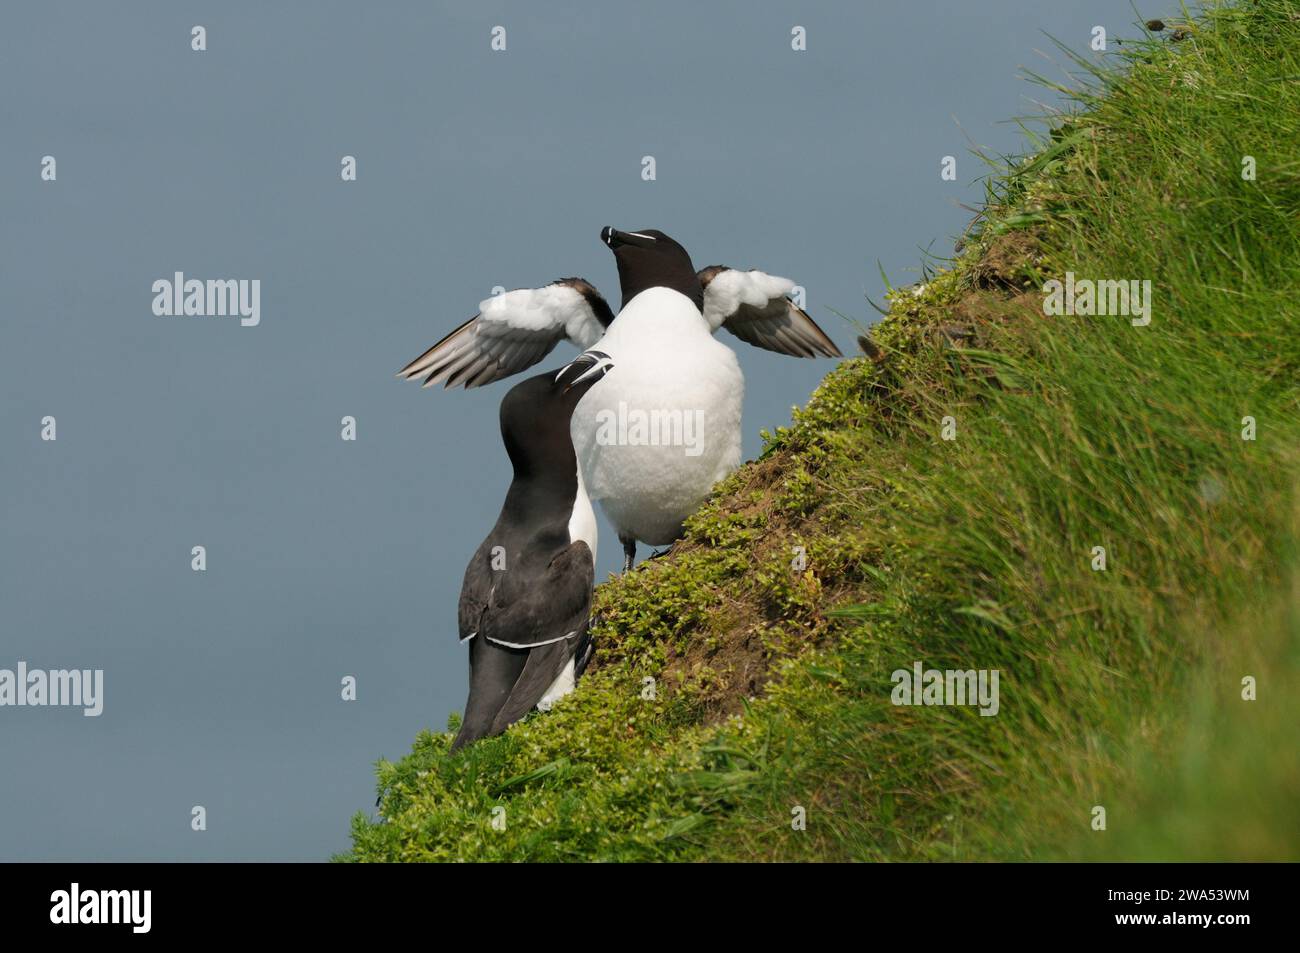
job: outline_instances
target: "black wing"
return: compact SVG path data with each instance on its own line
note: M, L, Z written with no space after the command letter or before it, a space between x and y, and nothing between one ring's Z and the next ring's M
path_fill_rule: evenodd
M532 553L519 554L517 570L491 570L492 538L488 538L468 566L459 609L462 640L475 639L471 647L471 689L461 730L453 743L453 750L478 738L497 734L532 710L563 671L587 632L594 579L594 559L585 542L570 543L534 572Z
M532 571L530 555L526 552L520 556L520 572L504 571L493 588L486 612L481 616L478 634L503 647L521 649L529 649L567 639L574 639L580 634L589 614L594 583L594 559L585 542L577 541L558 552L541 571Z

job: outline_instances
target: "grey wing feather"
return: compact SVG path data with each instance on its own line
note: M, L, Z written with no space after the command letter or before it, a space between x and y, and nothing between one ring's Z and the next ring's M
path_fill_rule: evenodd
M705 295L704 315L714 330L721 326L748 343L765 349L795 357L842 357L840 350L810 316L785 295L794 284L785 279L776 278L759 271L743 271L715 264L697 273Z
M533 709L563 670L571 655L574 640L566 640L531 649L526 665L511 690L509 696L493 720L491 733L495 734L505 730L508 726L521 719Z
M491 568L491 538L484 541L471 559L466 569L458 604L458 621L459 639L463 642L477 635L492 596L496 574Z
M566 338L580 348L591 347L614 318L607 303L591 283L578 278L567 278L536 289L517 289L480 302L480 313L466 321L398 372L398 376L411 380L423 377L425 388L441 382L448 388L464 385L467 389L488 384L520 372L542 360L561 340Z
M572 641L583 630L589 614L594 583L594 561L586 542L576 541L552 557L545 573L534 577L525 586L517 574L501 573L482 623L479 634L502 646L513 648L531 648L563 640Z

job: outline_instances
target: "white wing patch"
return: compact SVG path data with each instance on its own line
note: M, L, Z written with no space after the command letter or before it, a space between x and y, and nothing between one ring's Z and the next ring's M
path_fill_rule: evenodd
M531 649L551 644L569 639L578 634L576 630L550 639L524 643L515 643L487 636L488 641L501 646L514 649Z
M703 314L711 333L722 327L748 343L775 352L797 357L841 357L841 353L834 343L812 319L787 296L795 287L792 281L756 270L742 271L721 266L711 266L697 273L705 292Z
M435 385L477 387L523 371L543 359L563 337L584 350L603 337L605 324L613 320L607 304L592 285L574 277L534 289L518 289L480 301L480 313L460 326L401 370L398 375L412 381L423 376L426 387Z
M743 308L748 307L765 314L770 311L773 316L783 314L787 308L786 297L795 287L793 281L756 270L744 271L730 269L718 273L705 288L703 314L711 331L717 331L725 321Z
M550 285L537 289L517 289L480 301L480 319L476 328L476 337L507 337L518 331L546 334L558 337L563 335L583 349L592 346L603 334L603 328L595 318L583 295L568 285Z

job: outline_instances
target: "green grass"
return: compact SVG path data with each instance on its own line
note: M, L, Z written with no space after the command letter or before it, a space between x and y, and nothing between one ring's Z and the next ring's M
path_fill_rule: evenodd
M757 461L734 475L694 519L679 551L598 588L600 666L559 706L450 757L450 734L421 732L409 757L378 765L381 818L354 818L352 860L651 860L1300 859L1300 511L1300 337L1300 4L1266 0L1212 6L1178 42L1165 34L1128 42L1068 93L1078 104L990 179L988 203L957 258L889 296L889 315L871 331L875 356L843 362ZM928 667L1000 670L1000 712L990 718L969 708L893 706L890 673L920 660ZM1134 328L1126 317L1044 317L1040 287L1070 270L1080 277L1152 281L1152 323ZM792 570L792 547L806 547L807 569ZM1241 699L1243 677L1256 679L1258 700ZM942 418L955 418L956 440L940 439ZM1106 830L1091 829L1094 806L1106 808ZM1257 439L1242 440L1244 416L1256 419ZM1242 179L1243 156L1255 157L1256 179ZM1095 546L1106 548L1106 571L1092 569ZM796 807L806 810L807 830L791 829Z

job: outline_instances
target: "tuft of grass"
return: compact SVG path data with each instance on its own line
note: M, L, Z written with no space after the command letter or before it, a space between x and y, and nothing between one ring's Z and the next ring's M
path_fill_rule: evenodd
M1300 242L1300 7L1288 0L1213 4L1180 31L1128 41L1105 67L1085 61L1074 112L1052 117L1030 153L990 180L988 202L956 259L916 287L892 289L866 356L840 364L755 460L719 486L674 552L597 589L598 664L570 698L495 737L448 756L449 734L422 732L407 758L379 764L380 817L354 817L352 860L644 860L1297 859L1300 855L1300 549L1300 337L1296 336ZM1069 271L1079 278L1151 281L1152 323L1135 328L1126 317L1045 316L1041 286ZM891 673L919 661L927 668L998 670L1001 705L991 718L970 707L894 706Z

